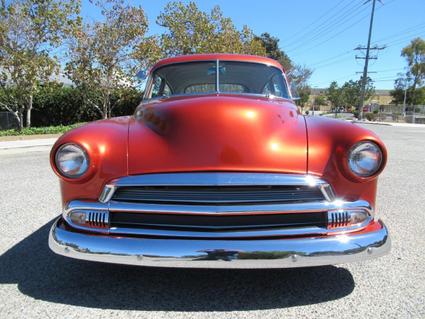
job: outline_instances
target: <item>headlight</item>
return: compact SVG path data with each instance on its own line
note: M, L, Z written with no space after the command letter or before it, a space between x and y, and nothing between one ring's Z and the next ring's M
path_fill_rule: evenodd
M74 144L63 144L57 151L55 157L55 163L58 170L63 176L70 178L77 178L81 176L88 170L89 166L89 159L85 151L80 147Z
M368 177L373 175L379 170L382 163L383 157L382 152L379 146L372 142L366 141L365 142L361 142L353 146L349 152L348 161L349 167L352 172L356 175L362 177Z

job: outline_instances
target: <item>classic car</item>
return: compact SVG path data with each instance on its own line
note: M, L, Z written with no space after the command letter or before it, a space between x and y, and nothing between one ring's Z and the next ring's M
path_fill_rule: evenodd
M363 260L384 255L391 249L387 227L374 215L378 176L386 165L387 153L383 142L372 132L353 123L316 116L303 116L295 104L285 72L279 63L266 57L225 54L175 56L159 61L148 74L143 100L132 116L96 121L70 131L58 139L51 152L51 166L60 179L63 211L50 230L49 245L54 252L64 256L91 261L148 266L212 268L277 268L327 265Z

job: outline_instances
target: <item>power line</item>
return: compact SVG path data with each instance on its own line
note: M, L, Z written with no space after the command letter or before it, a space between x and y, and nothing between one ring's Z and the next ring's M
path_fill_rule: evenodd
M355 76L356 75L355 73L351 73L351 74L346 75L336 78L329 82L337 81L351 77ZM326 82L324 81L320 82L316 85L320 86ZM329 83L327 80L326 83Z
M398 71L400 72L405 71L405 70L398 68L395 68L391 69L386 69L376 70L376 72L383 73Z
M406 31L408 33L415 32L418 30L416 29L421 29L425 27L425 22L419 24L412 26L411 26L398 32L386 37L380 39L375 42L383 42L389 39L393 39L398 37L399 35L404 36L406 35Z
M303 50L310 50L318 47L328 42L336 37L341 34L355 26L360 22L365 19L370 15L368 14L367 14L358 19L353 23L349 25L345 28L344 29L323 41L322 41L318 44L311 46ZM352 15L349 19L345 19L345 21L344 22L337 25L332 25L331 23L332 29L337 30L338 26L346 24L348 21L352 20L355 16ZM292 54L301 50L303 46L299 47L290 49L288 50L286 49L287 52L292 52ZM396 1L397 0L393 0L386 3L386 7ZM300 39L305 43L309 43L312 41L305 41L305 39ZM380 7L375 10L377 11L379 10L383 7ZM365 8L361 5L360 3L360 7ZM361 12L356 12L359 13Z
M314 66L318 66L329 61L333 60L342 56L343 56L350 54L350 56L352 52L351 50L347 50L349 51L346 51L331 57L311 63L308 65Z
M422 36L420 35L416 34L414 35L410 35L406 37L400 38L396 40L392 41L388 43L387 44L388 47L393 46L398 44L403 43L408 40L411 40L413 37L418 36ZM424 30L425 32L425 29Z
M424 26L423 30L417 31L408 35L398 36L399 37L394 37L391 41L387 42L388 47L389 46L402 41L409 40L416 36L422 36L420 35L423 31L425 34L425 28Z
M357 10L361 7L361 4L350 2L345 6L338 12L333 15L327 20L315 27L315 30L312 32L305 32L301 35L298 36L296 40L286 44L286 49L298 46L299 43L309 42L321 36L327 29L332 28L343 20L347 21L348 16L355 14Z
M322 64L318 66L314 67L314 70L320 69L335 65L335 64L339 64L347 61L347 58L344 57L345 58L342 58L330 61L328 63ZM353 57L349 56L348 58L350 59Z
M338 27L346 25L347 23L364 11L364 9L361 5L356 8L357 9L351 10L350 10L343 15L337 20L332 23L330 23L325 27L319 30L308 39L308 42L314 42L318 40L324 35L329 35L329 33L335 30L338 30Z
M319 22L329 14L334 11L342 4L347 1L345 0L341 0L343 1L338 2L338 4L334 6L329 10L328 8L325 12L325 13L320 16L315 20L309 24L307 26L303 27L303 31L301 33L297 32L296 32L291 36L288 38L286 39L290 42L292 41L293 43L292 39L298 38L303 35L308 33L310 28L310 27L314 27L315 24ZM351 0L348 0L350 5L351 1Z
M300 42L300 39L303 39L311 37L313 35L325 25L326 25L333 21L335 17L339 17L337 16L341 14L341 12L345 12L346 8L353 5L352 1L350 1L341 9L334 13L328 18L324 21L314 26L313 30L306 29L300 34L296 34L296 35L293 40L289 41L286 45L287 46L293 46L295 42L296 43ZM333 11L338 5L332 9L328 11L329 13ZM319 22L320 19L312 23L313 26L315 22ZM342 4L344 2L342 2L338 4Z
M325 40L321 41L320 44L318 44L311 46L306 49L307 51L313 49L317 48L333 39L339 35L345 32L355 26L360 22L366 18L367 18L368 15L364 15L366 16L362 16L362 17L339 32L330 37ZM294 51L298 51L302 48L298 48ZM293 53L293 50L292 51Z
M390 82L395 81L398 79L396 78L392 79L388 79L380 80L373 80L373 82Z

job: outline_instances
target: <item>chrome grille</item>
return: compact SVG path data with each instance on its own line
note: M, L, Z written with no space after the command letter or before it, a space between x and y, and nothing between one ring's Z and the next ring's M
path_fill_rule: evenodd
M97 227L104 228L109 227L109 212L107 211L89 211L86 215L86 224L90 227Z
M160 214L127 212L115 212L110 215L111 223L111 227L134 228L149 228L200 231L220 231L279 228L296 227L327 227L327 212L302 213L280 214L260 214L238 215L200 215L178 214Z
M170 173L131 175L114 180L105 185L99 197L99 204L104 205L110 211L108 233L147 236L225 238L243 238L271 236L327 233L329 220L327 214L329 210L338 208L331 186L319 178L307 175L267 173L222 172L193 172L189 173Z
M320 201L325 199L319 187L299 186L271 185L260 185L258 186L145 186L119 187L115 192L112 198L113 201L156 203L207 204L217 205L218 204L245 204L286 203L307 202Z
M329 212L328 213L328 228L333 229L331 228L345 227L349 225L350 221L350 217L348 212L344 210L339 211Z

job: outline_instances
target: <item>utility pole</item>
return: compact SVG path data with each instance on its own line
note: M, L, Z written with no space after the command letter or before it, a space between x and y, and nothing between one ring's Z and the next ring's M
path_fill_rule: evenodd
M406 80L405 82L404 94L403 105L403 117L407 116L406 115L406 105L407 93L407 89Z
M407 112L406 111L407 92L409 83L410 83L411 78L409 76L405 76L407 77L404 80L404 90L403 107L403 116L405 117Z
M376 46L373 48L370 47L371 41L373 22L376 4L376 0L369 0L364 3L372 2L372 9L371 13L369 29L367 47L365 48L359 47L354 50L362 50L366 49L366 53L365 57L356 57L356 59L360 58L365 60L362 78L361 79L361 93L360 102L358 107L359 119L363 119L363 111L366 87L368 76L368 64L370 59L377 59L377 57L370 57L370 50L378 50L383 49Z

